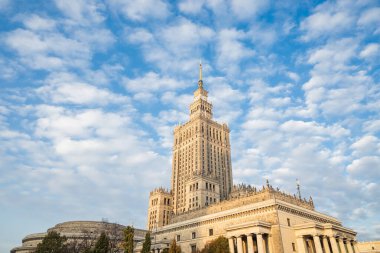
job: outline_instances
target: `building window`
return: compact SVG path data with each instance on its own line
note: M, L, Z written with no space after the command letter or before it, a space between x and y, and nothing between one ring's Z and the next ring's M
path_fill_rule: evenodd
M197 252L196 245L191 245L191 253L196 253Z
M196 237L196 232L192 232L192 239L195 239Z
M296 251L295 244L296 243L292 243L292 247L293 251Z
M209 236L213 236L213 229L209 229Z
M291 226L290 220L291 219L287 218L287 222L288 226Z
M180 235L175 236L177 237L177 241L180 241Z

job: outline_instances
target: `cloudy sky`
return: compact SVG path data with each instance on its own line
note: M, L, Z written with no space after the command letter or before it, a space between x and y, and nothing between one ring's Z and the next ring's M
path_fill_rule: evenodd
M234 183L248 183L260 187L268 177L272 185L290 193L296 193L296 177L300 180L303 197L313 196L317 210L338 217L344 225L359 231L358 240L380 240L380 39L380 4L378 0L314 1L278 1L210 0L174 1L154 0L54 1L0 0L0 251L4 252L21 243L21 239L29 233L42 232L60 222L71 220L107 220L145 228L148 191L157 186L170 186L172 132L174 125L188 120L189 105L198 80L198 65L201 58L204 68L204 83L214 107L214 116L217 121L229 123L231 130Z

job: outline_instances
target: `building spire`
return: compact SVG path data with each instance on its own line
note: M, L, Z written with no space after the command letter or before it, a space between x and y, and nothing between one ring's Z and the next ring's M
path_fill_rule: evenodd
M203 88L202 73L202 64L200 60L199 69L199 75L198 88L202 88L201 89Z
M300 183L298 179L296 179L297 189L298 198L301 199L301 198Z

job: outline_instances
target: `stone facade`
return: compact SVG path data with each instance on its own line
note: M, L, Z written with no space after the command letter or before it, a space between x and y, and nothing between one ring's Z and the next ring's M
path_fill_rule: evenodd
M173 211L172 196L171 192L162 188L158 188L150 192L149 201L148 216L147 229L150 230L167 225L168 224Z
M315 211L312 201L302 200L274 189L269 185L251 195L228 200L194 211L174 216L171 224L157 229L153 234L157 243L152 247L158 252L164 249L171 240L175 239L181 247L183 252L191 252L204 247L206 243L223 235L229 239L230 252L241 253L297 252L306 253L347 253L360 252L356 250L351 252L350 249L356 247L355 232L342 226L341 222L335 218ZM335 241L339 248L334 249ZM323 240L327 241L323 246ZM322 248L318 248L319 243Z
M212 104L207 100L208 96L208 92L203 88L202 74L202 70L200 65L200 79L198 83L198 88L194 93L194 99L190 107L190 118L188 122L182 125L178 126L174 129L174 138L172 168L171 187L173 198L173 212L176 214L203 207L227 198L232 189L232 178L231 159L229 135L229 129L226 124L220 124L212 119Z
M358 245L359 252L364 253L380 253L380 241L371 241L367 242L358 242L357 247Z

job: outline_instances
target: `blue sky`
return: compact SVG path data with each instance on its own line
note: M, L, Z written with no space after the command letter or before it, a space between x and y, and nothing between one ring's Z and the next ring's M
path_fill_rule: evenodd
M0 225L0 251L5 252L19 244L26 234L43 231L57 223L70 220L107 220L145 228L148 193L151 189L161 185L169 187L171 164L172 130L175 125L188 120L189 105L197 85L199 59L203 63L204 83L214 107L214 116L217 121L229 123L231 132L234 183L246 183L261 186L267 177L272 185L292 194L296 192L296 177L300 180L303 197L312 196L317 210L338 217L344 225L358 231L359 240L380 240L380 77L380 1L270 1L219 0L167 1L162 0L48 1L20 1L0 0Z

